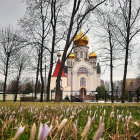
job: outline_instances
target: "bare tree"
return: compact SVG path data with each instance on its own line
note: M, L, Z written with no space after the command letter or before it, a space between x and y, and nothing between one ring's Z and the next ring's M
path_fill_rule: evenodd
M4 103L6 99L5 97L6 93L7 80L9 68L10 66L13 62L13 58L22 47L24 47L25 40L21 37L18 31L16 31L12 30L9 26L9 28L3 29L0 31L0 53L1 69L1 73L4 74L5 77L4 82L3 92L4 90L3 98Z
M119 23L114 26L117 28L119 36L119 42L122 47L123 45L123 47L125 51L124 71L123 74L122 91L122 103L124 103L125 97L126 80L127 72L128 62L132 47L133 40L140 31L140 6L138 5L138 1L134 0L118 0L118 7L117 12L116 14L118 18L117 19Z
M55 48L57 48L57 44L63 39L64 39L65 32L61 34L59 33L60 31L58 30L65 30L60 28L62 26L62 22L64 21L61 21L62 11L63 7L67 4L67 0L66 2L60 0L60 1L55 0L51 0L50 3L51 10L50 8L51 13L50 18L50 22L52 30L52 40L51 47L50 52L51 50L50 59L50 63L48 75L47 88L47 97L46 101L49 101L50 99L50 90L51 76L54 62L54 58Z
M44 85L43 76L41 73L43 73L43 57L47 57L48 62L48 66L47 87L47 96L46 101L49 101L50 97L50 89L51 77L54 61L54 57L55 59L54 53L56 53L59 48L59 42L63 39L65 34L64 27L64 11L65 7L63 6L67 5L68 0L67 1L59 0L60 1L52 0L45 0L47 1L42 0L38 1L34 0L28 1L30 0L27 0L27 4L28 10L26 13L25 17L21 20L20 19L20 24L25 32L27 33L29 39L33 44L33 45L37 46L38 58L37 70L36 75L35 93L35 97L36 95L37 84L39 72L40 70L40 75L42 83L41 82L42 87L41 94L41 102L43 98L42 94L44 86ZM48 55L44 56L46 52ZM46 89L43 91L46 92Z
M39 72L40 60L40 52L39 49L37 55L38 53L37 66L36 70L37 68L36 72L36 76L35 89L35 101L37 97L37 93L38 81Z
M50 22L48 18L49 14L49 2L51 1L39 0L26 0L27 9L26 12L25 16L20 20L20 24L31 45L32 45L32 49L33 47L37 47L37 53L38 51L37 57L38 55L38 60L36 76L35 92L35 96L36 96L36 92L38 80L39 71L40 72L41 84L41 91L40 100L42 103L43 99L44 85L43 68L43 59L45 51L45 50L49 52L50 53L49 47L45 47L48 45L49 41L47 38L51 30L50 29Z
M81 28L86 21L89 17L91 12L94 10L100 5L106 1L107 0L103 0L99 2L98 0L97 4L95 1L89 1L85 0L86 1L82 0L84 1L78 0L73 0L72 7L71 15L69 17L71 18L67 20L69 21L68 25L66 39L65 43L64 50L61 61L61 64L58 76L56 82L56 92L55 101L61 101L60 83L60 81L62 73L64 66L65 61L66 61L68 49L69 49L72 42L77 33ZM94 2L94 4L92 3Z
M17 52L19 53L17 54L15 62L13 66L14 67L13 70L16 71L16 78L15 82L16 80L15 89L16 89L15 94L14 101L15 103L17 99L17 95L19 92L19 84L21 77L22 74L27 67L29 63L28 62L29 58L28 57L25 53L21 52Z
M114 101L114 93L113 76L113 70L116 66L117 68L118 63L117 60L120 60L122 58L120 54L121 54L120 51L121 51L119 47L118 42L116 38L117 38L116 29L114 25L116 23L115 19L117 18L115 14L114 13L114 3L112 2L108 2L110 3L106 3L106 5L101 9L102 8L96 10L96 13L97 21L95 26L98 38L98 42L100 43L100 48L97 50L100 51L99 56L101 58L100 62L102 62L107 68L109 65L110 69L110 76L111 98L112 104ZM116 63L117 65L115 65ZM114 63L115 61L115 64Z

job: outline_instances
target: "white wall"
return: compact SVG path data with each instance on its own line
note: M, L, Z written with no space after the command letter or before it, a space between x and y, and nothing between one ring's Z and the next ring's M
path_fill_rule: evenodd
M13 101L15 96L14 94L6 94L6 101ZM0 101L4 100L3 99L3 94L0 94ZM21 100L20 99L20 94L18 94L17 97L17 101Z
M80 62L75 62L74 66L72 70L72 89L73 91L77 91L81 89L83 87L80 87L80 80L83 76L86 80L86 87L85 87L87 91L95 91L98 85L98 76L96 70L96 68L93 68L90 63L86 61L83 59L82 58ZM78 69L81 67L85 67L88 71L88 75L84 74L78 75Z
M62 81L62 85L63 95L62 99L63 98L64 100L67 95L70 99L71 91L71 87L67 85L67 81L68 83L67 78L68 77L61 77ZM50 89L53 90L56 86L56 81L57 77L51 77L51 85ZM53 95L52 99L55 99L55 94L54 92L53 94L54 96ZM50 94L50 98L51 100L51 92Z

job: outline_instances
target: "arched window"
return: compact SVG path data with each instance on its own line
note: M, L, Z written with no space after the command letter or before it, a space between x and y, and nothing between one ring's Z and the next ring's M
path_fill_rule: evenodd
M87 58L87 51L86 54L85 58Z
M80 87L84 86L85 88L86 84L86 79L82 77L80 80Z
M80 55L80 57L83 58L83 52L81 50Z
M78 74L78 75L82 74L86 74L87 75L88 74L88 70L86 68L82 67L80 69L79 67Z

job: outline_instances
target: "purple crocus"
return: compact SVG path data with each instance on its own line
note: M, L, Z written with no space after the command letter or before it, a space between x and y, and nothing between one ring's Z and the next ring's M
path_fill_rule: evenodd
M52 129L52 126L48 127L48 125L47 124L43 125L44 124L40 123L39 133L38 138L38 140L45 140L49 134Z

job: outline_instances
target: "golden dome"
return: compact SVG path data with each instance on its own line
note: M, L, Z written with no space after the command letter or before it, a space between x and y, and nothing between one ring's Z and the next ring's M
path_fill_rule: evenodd
M96 53L92 52L91 52L88 57L90 58L88 59L96 58L97 58L97 57Z
M75 59L76 58L74 53L70 53L69 57L67 58Z
M87 36L82 33L82 31L80 31L80 33L75 37L73 43L74 41L74 45L79 46L83 46L87 45L89 40Z

